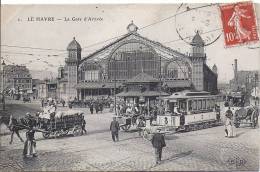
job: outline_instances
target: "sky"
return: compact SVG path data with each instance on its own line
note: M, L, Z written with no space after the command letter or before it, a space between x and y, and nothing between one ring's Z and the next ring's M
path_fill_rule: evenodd
M185 54L191 52L191 46L180 39L175 28L183 27L185 31L181 32L181 36L191 36L195 34L195 30L199 30L203 33L210 31L210 38L209 42L214 40L222 31L213 31L217 28L222 28L220 13L218 6L212 6L195 11L191 14L187 13L180 15L177 18L169 16L173 16L185 6L178 8L181 4L162 5L158 4L154 5L134 5L102 5L3 5L1 12L1 54L7 64L25 64L30 70L47 70L56 73L58 66L64 65L64 61L67 56L66 48L74 36L83 48L81 57L84 57L114 40L115 39L110 39L127 33L126 27L132 20L139 28L138 32L139 34L152 40L160 42L166 46ZM238 70L259 70L260 66L260 52L259 43L253 43L247 45L225 48L223 33L218 40L210 45L205 47L205 51L207 55L207 63L211 68L215 63L218 68L219 77L218 78L219 82L227 82L233 78L233 68L234 58L238 59ZM260 4L255 5L259 25L260 11ZM205 19L209 19L211 25L201 27L202 24ZM54 18L54 21L41 21L45 17L49 17ZM188 4L191 8L206 4ZM211 11L210 17L206 15L205 11ZM191 16L196 16L196 21L191 20ZM202 37L206 38L207 34L203 34ZM42 48L40 49L31 49L33 48ZM73 18L78 20L72 21ZM156 22L164 20L158 23ZM104 42L109 39L111 40ZM156 23L152 25L149 24Z

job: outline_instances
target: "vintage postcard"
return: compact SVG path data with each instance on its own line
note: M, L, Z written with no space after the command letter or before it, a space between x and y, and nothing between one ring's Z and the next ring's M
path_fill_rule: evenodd
M260 49L259 34L260 4L249 1L226 3L180 3L172 4L103 4L9 5L1 4L0 123L0 171L259 171L259 87Z

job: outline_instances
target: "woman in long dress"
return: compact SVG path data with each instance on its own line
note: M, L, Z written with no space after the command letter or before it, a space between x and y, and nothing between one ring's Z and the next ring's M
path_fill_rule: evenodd
M232 138L230 137L235 137L234 126L232 111L229 111L229 109L226 113L226 118L225 127L225 131L226 137Z

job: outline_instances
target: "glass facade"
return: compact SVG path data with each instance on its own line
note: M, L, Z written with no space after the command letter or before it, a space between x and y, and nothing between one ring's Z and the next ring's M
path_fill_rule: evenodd
M137 75L142 72L144 72L158 79L160 67L160 60L156 53L154 52L152 48L146 46L146 45L139 43L126 43L128 44L124 44L116 50L108 63L108 79L112 80L116 78L118 80L124 80L129 79Z

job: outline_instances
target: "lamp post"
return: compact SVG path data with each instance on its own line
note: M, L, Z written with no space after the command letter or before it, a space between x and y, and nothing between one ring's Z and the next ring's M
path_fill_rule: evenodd
M3 106L3 110L5 110L5 101L4 88L4 70L5 62L3 61L1 65L2 65L3 70L2 71L2 87L1 85L2 91L1 89L2 93L2 100Z
M114 71L113 69L114 73L114 109L116 116L117 114L116 108L117 110L116 104L116 100L117 102L116 97L116 58L117 52L115 56L114 54L114 60L113 58L114 62L114 66L113 64L114 68Z

